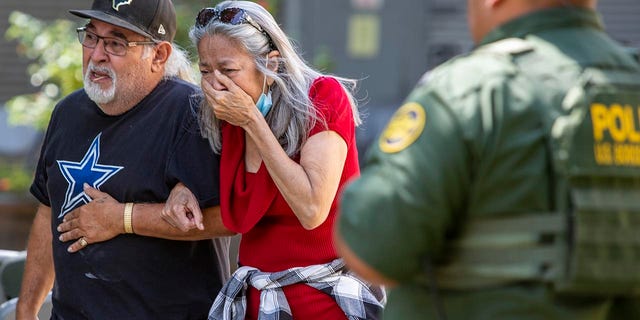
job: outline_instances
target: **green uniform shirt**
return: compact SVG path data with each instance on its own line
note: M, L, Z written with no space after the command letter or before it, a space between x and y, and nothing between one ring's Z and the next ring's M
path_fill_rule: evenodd
M585 66L637 69L637 64L625 50L606 35L595 12L585 9L559 8L536 12L507 23L489 34L477 49L467 55L456 58L435 69L423 78L394 117L368 155L361 178L353 182L342 195L339 232L356 254L378 271L402 284L390 291L384 319L435 319L434 298L424 281L426 256L436 264L446 256L445 245L470 217L496 217L549 210L553 204L548 151L545 147L546 130L543 121L550 112L557 111L566 92ZM640 319L640 299L631 299L558 297L541 282L482 290L468 291L438 290L448 319ZM535 51L530 63L539 66L534 74L526 74L512 62L511 54L488 49L493 43L506 38L525 38ZM526 55L517 48L511 48L512 53Z

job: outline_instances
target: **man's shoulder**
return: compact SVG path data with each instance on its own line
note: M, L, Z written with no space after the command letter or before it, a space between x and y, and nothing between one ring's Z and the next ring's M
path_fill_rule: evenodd
M144 103L148 103L163 109L166 108L170 108L172 112L181 111L186 112L190 114L197 109L202 98L202 96L200 88L194 84L177 78L169 78L162 81L151 94L151 97Z
M56 104L53 111L54 114L61 112L68 109L77 110L79 106L85 106L93 103L89 98L83 88L81 88L76 90L64 97L59 101Z
M164 80L164 86L167 86L164 90L168 89L174 91L182 92L187 95L198 94L201 92L200 88L196 85L192 83L183 80L175 77L171 77Z

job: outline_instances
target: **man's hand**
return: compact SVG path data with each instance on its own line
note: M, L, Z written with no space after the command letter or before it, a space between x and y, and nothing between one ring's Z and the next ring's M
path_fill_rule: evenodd
M108 194L100 191L85 184L84 191L93 201L76 209L67 214L57 229L61 233L59 240L65 242L75 240L68 248L68 252L77 252L89 244L105 241L111 239L124 232L123 216L124 208L124 204L118 202Z

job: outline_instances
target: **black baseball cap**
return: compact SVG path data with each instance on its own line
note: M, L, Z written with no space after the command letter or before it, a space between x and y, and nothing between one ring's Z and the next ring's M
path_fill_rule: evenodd
M99 20L114 25L130 30L155 40L172 42L176 32L176 16L175 9L171 0L94 0L91 10L70 10L69 12L79 17Z

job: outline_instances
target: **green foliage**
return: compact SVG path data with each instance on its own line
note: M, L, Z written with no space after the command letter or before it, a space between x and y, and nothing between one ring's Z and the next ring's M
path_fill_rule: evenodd
M323 72L327 72L329 73L333 71L335 67L335 62L331 54L330 48L325 45L320 45L317 49L312 61L313 66L319 70Z
M32 170L26 168L24 164L0 160L0 192L4 192L8 191L13 192L24 192L28 189L33 179Z
M80 24L76 21L61 19L50 22L45 22L27 14L16 11L9 16L10 26L5 35L8 40L17 42L17 54L32 61L27 70L31 80L31 85L37 89L37 93L19 95L9 100L6 105L9 116L9 122L16 125L29 125L39 129L45 129L48 122L53 108L58 101L75 90L82 87L82 50L77 38L75 29ZM195 16L201 8L214 5L221 1L201 0L182 0L176 7L178 26L175 43L188 50L193 61L197 59L196 49L192 46L188 37L188 32L194 22ZM280 0L262 0L257 2L264 6L276 15Z
M56 20L48 24L29 15L15 11L9 17L10 26L5 35L8 40L17 40L17 53L33 61L28 67L27 71L30 77L32 85L38 89L36 93L17 96L8 101L7 106L9 114L9 121L14 124L30 125L43 130L47 124L54 105L63 97L82 86L82 74L81 47L77 40L74 23L68 20Z
M80 26L83 22L74 18L46 22L24 13L16 11L10 14L9 21L10 25L5 34L6 39L17 43L16 50L17 54L31 61L26 71L30 77L31 85L36 89L35 93L15 96L6 103L10 123L17 125L28 125L42 130L46 128L55 104L61 99L82 86L82 48L77 39L75 28ZM189 51L193 61L197 60L197 54L188 37L188 32L194 22L195 16L201 8L215 5L221 1L201 0L184 0L176 4L178 27L175 43ZM33 178L32 171L24 163L0 159L0 191L23 192L27 190ZM276 15L280 0L263 0L258 2Z
M253 2L256 2L265 8L278 20L278 11L280 4L281 0L256 0Z
M188 34L195 22L195 18L198 12L203 8L208 7L212 7L223 1L220 0L214 1L208 0L184 0L178 3L174 0L177 18L177 32L174 42L191 53L190 54L191 60L195 62L197 59L197 48L193 47L189 38ZM257 0L256 2L264 7L277 19L277 14L281 0Z
M191 44L188 34L190 29L194 24L196 15L202 7L212 6L212 1L200 0L189 0L187 1L180 1L180 3L174 2L176 10L177 22L177 29L176 36L174 40L174 43L187 50L190 54L191 60L194 61L197 59L197 51Z

